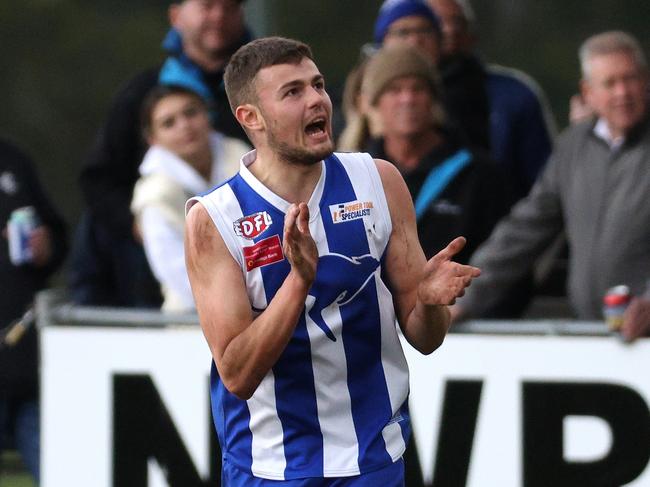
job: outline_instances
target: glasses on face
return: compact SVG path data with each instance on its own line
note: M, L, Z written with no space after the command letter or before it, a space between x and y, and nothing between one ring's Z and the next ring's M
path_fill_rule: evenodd
M421 26L419 27L406 27L390 29L388 30L387 35L393 37L403 39L413 36L424 37L429 37L434 35L436 31L433 26Z

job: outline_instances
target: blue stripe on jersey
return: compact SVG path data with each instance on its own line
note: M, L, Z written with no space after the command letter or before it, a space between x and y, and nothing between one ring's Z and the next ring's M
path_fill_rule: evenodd
M230 393L219 378L214 362L211 369L211 384L212 410L215 426L222 449L222 456L227 458L232 457L236 458L250 469L252 462L251 451L252 439L248 425L250 421L250 415L245 403ZM229 411L228 416L225 416L224 411ZM245 407L240 407L242 402Z
M322 477L324 473L323 468L323 440L320 430L312 365L310 343L304 313L302 313L293 335L288 345L273 368L275 375L276 405L283 428L285 455L287 463L285 470L285 478L289 479L310 476Z
M220 444L223 448L224 444L224 411L222 401L222 390L224 390L223 386L220 387L221 382L219 378L216 366L213 359L211 366L210 375L210 386L211 408L213 420Z
M273 368L275 376L276 408L283 428L285 456L286 460L285 478L289 479L297 476L323 476L323 442L318 417L313 372L311 362L311 351L304 313L302 313L292 338ZM238 177L231 181L231 185L245 216L260 211L266 211L270 214L273 224L254 241L277 235L282 241L285 214L269 203L251 188L242 178ZM290 264L286 260L260 268L268 304L284 281L290 270Z
M391 462L381 432L391 419L392 414L388 391L381 361L381 329L376 284L372 278L352 302L341 305L340 310L343 323L342 333L348 369L348 386L351 398L352 414L359 445L359 466L362 473L383 464ZM326 160L327 168L327 176L321 204L321 213L330 252L352 257L359 257L370 253L365 227L362 219L334 224L329 209L330 205L356 201L356 194L343 166L334 154Z

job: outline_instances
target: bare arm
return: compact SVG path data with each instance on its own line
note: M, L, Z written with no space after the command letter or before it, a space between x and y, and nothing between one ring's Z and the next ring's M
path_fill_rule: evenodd
M285 219L283 251L291 266L290 272L264 312L254 318L240 267L230 254L221 236L211 220L205 208L199 204L194 205L188 214L185 242L186 265L201 325L222 381L228 390L242 399L248 399L277 360L290 340L303 309L307 293L314 279L318 257L317 250L308 228L309 216L307 206L303 203L290 207Z
M388 203L393 227L387 252L386 268L394 299L398 321L405 336L411 345L422 353L427 354L432 352L440 346L447 332L450 322L448 305L454 303L455 299L463 294L465 289L480 272L477 268L456 263L450 260L465 246L465 239L461 237L454 239L447 247L427 261L418 240L415 215L411 197L401 175L393 165L386 161L375 160L381 177Z

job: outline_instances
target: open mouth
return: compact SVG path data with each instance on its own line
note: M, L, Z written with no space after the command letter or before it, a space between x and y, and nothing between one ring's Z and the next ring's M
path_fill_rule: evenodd
M316 119L310 123L305 127L305 133L310 136L317 136L325 134L326 124L326 119L323 117Z

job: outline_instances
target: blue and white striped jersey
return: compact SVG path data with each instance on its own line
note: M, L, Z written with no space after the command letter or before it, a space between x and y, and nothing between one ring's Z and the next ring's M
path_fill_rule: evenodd
M390 216L380 176L370 155L337 153L323 160L321 177L308 204L310 212L310 230L317 245L319 256L316 278L305 303L305 310L286 349L249 400L240 400L226 390L213 367L211 381L212 411L225 461L262 478L283 480L310 477L342 477L362 474L385 466L402 457L410 432L407 404L408 390L408 369L398 337L392 296L382 278L383 261L392 227ZM285 213L290 204L266 188L247 168L255 159L254 151L243 156L239 174L206 195L190 200L188 207L198 200L206 208L234 259L240 264L252 308L257 312L263 311L291 269L281 249Z

